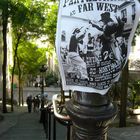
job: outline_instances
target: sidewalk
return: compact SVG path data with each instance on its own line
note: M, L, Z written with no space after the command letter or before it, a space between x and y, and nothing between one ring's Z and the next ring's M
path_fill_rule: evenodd
M127 127L118 128L120 127L118 127L119 121L118 119L114 120L113 124L117 124L117 127L110 127L109 130L108 134L109 140L140 140L140 116L138 115L136 116L135 116L127 118Z
M43 127L43 124L41 123L39 123L40 117L40 112L36 112L28 113L27 111L27 107L18 107L13 109L16 110L12 113L7 113L3 114L4 118L4 120L0 121L0 140L47 140L46 137ZM66 138L66 127L63 126L58 123L56 123L56 140L65 140ZM51 122L53 121L53 117L51 120L52 120ZM50 139L53 140L53 137ZM53 134L53 131L52 132Z
M108 134L109 138L109 140L140 140L140 126L135 126L133 127L118 128L112 128L110 129Z
M0 113L0 114L3 118L0 122L0 136L11 128L16 125L18 120L19 116L23 115L23 114L28 111L26 111L27 109L26 108L28 107L14 107L14 112L10 113L12 112L4 113Z
M27 107L14 107L14 112L10 113L7 113L3 114L4 118L5 119L0 122L0 140L34 140L46 140L45 131L44 133L43 125L39 123L40 115L40 113L39 112L35 112L29 113L27 111Z

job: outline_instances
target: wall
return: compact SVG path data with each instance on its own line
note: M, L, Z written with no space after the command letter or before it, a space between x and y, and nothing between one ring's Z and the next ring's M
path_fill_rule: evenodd
M35 95L41 94L41 88L39 87L35 88L37 87L27 87L23 89L23 98L25 103L27 96L32 95L32 97L37 96ZM53 95L56 94L60 94L60 90L61 92L60 88L48 87L50 88L46 87L44 89L44 94L48 94L48 99L51 100ZM18 88L14 89L14 98L17 102L19 97L18 94Z

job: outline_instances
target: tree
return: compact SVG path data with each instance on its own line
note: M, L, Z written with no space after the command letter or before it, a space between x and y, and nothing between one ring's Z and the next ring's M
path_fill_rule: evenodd
M46 50L48 49L44 48L39 48L36 46L37 45L29 42L22 41L24 42L20 43L18 51L18 55L20 63L21 67L22 66L24 77L27 75L31 75L35 76L40 72L38 71L40 66L45 63L46 63L47 59L46 61Z
M14 57L13 61L14 61L12 73L12 81L11 85L13 85L13 81L14 73L15 68L18 55L17 57L17 55L18 47L21 40L22 39L26 40L32 38L38 37L42 35L43 30L44 26L43 26L45 22L45 17L46 17L43 10L45 10L47 6L47 2L45 6L44 3L42 3L34 0L33 2L31 1L23 0L25 1L13 0L11 3L10 7L11 15L10 15L12 23L13 35L14 40L13 45L14 51ZM11 111L13 111L13 86L11 86ZM20 68L19 69L20 71Z
M3 73L3 113L7 113L6 100L6 77L7 61L7 32L8 16L9 15L8 8L8 0L1 0L0 3L0 9L2 9L2 20L3 32L2 30L3 34L3 65L2 69Z
M14 74L17 75L18 75L19 87L19 105L21 102L21 93L23 93L22 91L24 82L27 81L27 80L32 82L34 79L39 73L39 69L41 66L41 65L45 64L47 60L46 59L46 48L38 48L35 44L21 40L21 41L18 48L17 55L17 65L15 67ZM12 73L12 69L11 67L11 71ZM23 100L22 103L23 105Z
M126 127L126 112L127 98L128 83L128 61L124 68L122 73L121 84L121 98L120 113L120 117L119 126L122 127Z
M48 43L51 43L54 47L55 41L56 29L57 19L58 7L58 3L56 2L54 2L53 5L51 5L48 11L47 18L45 25L45 27L46 27L44 32L46 32L48 39L46 40L50 42Z
M17 54L19 55L17 55L18 61L18 65L16 65L14 73L15 74L19 76L19 85L20 89L19 90L23 88L23 86L24 82L28 80L28 81L33 82L35 77L39 74L39 69L41 66L41 65L45 64L47 60L46 59L46 49L44 48L39 48L34 44L29 42L21 41L19 45ZM19 104L20 102L20 95L19 97ZM20 94L20 91L19 92Z

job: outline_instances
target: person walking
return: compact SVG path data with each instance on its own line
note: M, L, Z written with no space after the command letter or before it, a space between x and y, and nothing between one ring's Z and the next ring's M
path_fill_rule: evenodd
M34 97L32 103L33 101L33 108L34 112L40 111L39 110L40 104L40 100L38 96L36 96Z
M32 96L31 95L27 97L26 101L28 108L28 112L31 113L32 109Z

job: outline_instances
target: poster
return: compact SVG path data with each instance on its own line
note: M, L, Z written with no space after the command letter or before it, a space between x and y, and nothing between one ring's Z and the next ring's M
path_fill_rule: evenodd
M108 91L112 84L118 80L122 69L126 63L130 51L131 43L138 23L140 10L139 5L140 5L137 0L61 0L60 2L59 9L57 26L56 41L56 48L59 64L60 72L62 80L62 85L64 90L81 91L81 92L98 93L104 95Z

